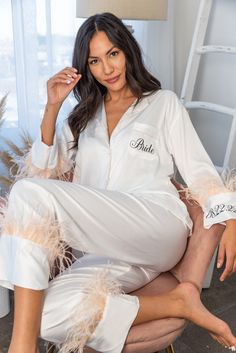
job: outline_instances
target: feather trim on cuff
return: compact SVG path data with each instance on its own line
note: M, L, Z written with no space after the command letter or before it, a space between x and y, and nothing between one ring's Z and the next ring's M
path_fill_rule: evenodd
M16 181L23 178L34 178L32 177L44 178L57 179L65 181L71 181L73 173L74 167L74 161L67 159L67 160L60 155L58 157L58 162L56 168L48 168L42 169L34 165L32 161L32 154L30 150L21 157L14 160L15 165L13 170L17 169L17 173L10 172L12 177L14 177Z
M189 201L197 204L203 207L205 206L209 197L219 194L226 193L231 193L236 191L236 169L230 170L228 169L222 172L221 176L213 178L206 178L205 176L199 177L198 181L194 182L189 187L185 187L178 192L184 193L184 197Z

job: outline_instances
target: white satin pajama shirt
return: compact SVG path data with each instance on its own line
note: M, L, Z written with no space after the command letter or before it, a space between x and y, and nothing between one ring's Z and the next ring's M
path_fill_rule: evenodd
M236 196L223 183L200 142L187 113L173 92L161 90L151 95L144 97L137 105L133 104L124 114L113 131L109 141L104 103L79 137L78 150L70 149L73 145L73 136L66 120L59 137L55 135L53 146L48 146L42 142L41 136L36 140L21 166L21 174L27 178L16 182L11 191L2 222L2 233L0 239L0 284L12 289L15 285L35 289L46 289L41 328L41 336L47 340L61 344L61 352L68 352L78 347L82 350L85 344L101 352L120 353L131 325L137 314L139 307L138 298L126 294L146 284L162 272L171 269L180 259L185 251L186 243L192 224L186 208L170 180L174 173L174 160L193 197L199 201L204 211L204 224L207 229L212 225L236 217ZM65 258L65 243L72 247L85 253L83 257L75 262L71 267L48 283L48 279L56 257L61 264ZM52 179L68 171L73 167L73 183Z

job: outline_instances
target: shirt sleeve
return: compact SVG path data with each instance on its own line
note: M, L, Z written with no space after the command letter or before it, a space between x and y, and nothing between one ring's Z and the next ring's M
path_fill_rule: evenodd
M204 212L204 227L208 229L214 224L223 222L229 219L236 219L236 194L231 186L235 185L235 178L228 179L226 185L220 177L202 144L192 124L188 113L175 94L173 94L167 107L168 133L168 145L177 167L188 188L187 189L188 197L197 201L201 206Z
M18 165L18 172L16 178L17 179L25 177L37 177L41 178L66 179L66 173L73 170L76 151L73 147L73 143L74 139L73 135L68 124L68 120L65 120L62 127L60 134L59 131L59 127L57 127L52 146L49 146L42 141L42 136L40 131L39 135L32 145L31 149L21 158L15 163Z

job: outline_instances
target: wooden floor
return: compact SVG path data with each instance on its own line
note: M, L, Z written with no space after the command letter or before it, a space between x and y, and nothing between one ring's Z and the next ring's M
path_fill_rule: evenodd
M236 336L236 273L223 283L219 281L220 270L215 269L212 282L210 289L203 290L202 299L205 305L215 314L229 323ZM180 338L174 343L175 353L223 353L230 352L216 343L211 338L208 333L192 324L189 324ZM12 327L12 313L0 320L0 353L6 353L9 344ZM41 342L41 353L46 352Z

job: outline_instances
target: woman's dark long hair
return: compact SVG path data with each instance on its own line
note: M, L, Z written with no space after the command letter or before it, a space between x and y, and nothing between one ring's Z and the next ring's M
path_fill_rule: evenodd
M99 31L104 31L109 39L115 46L123 51L126 59L126 77L127 83L133 94L138 98L137 103L143 97L144 93L153 93L161 88L160 82L148 72L143 63L141 51L137 42L130 32L120 19L110 13L105 13L101 14L97 14L88 18L81 26L77 34L74 47L72 66L83 76L74 88L74 95L78 102L70 114L68 119L70 128L74 137L74 147L78 147L78 139L81 131L85 129L88 123L94 116L106 92L106 88L97 81L92 75L88 65L89 47L90 41L95 33Z

